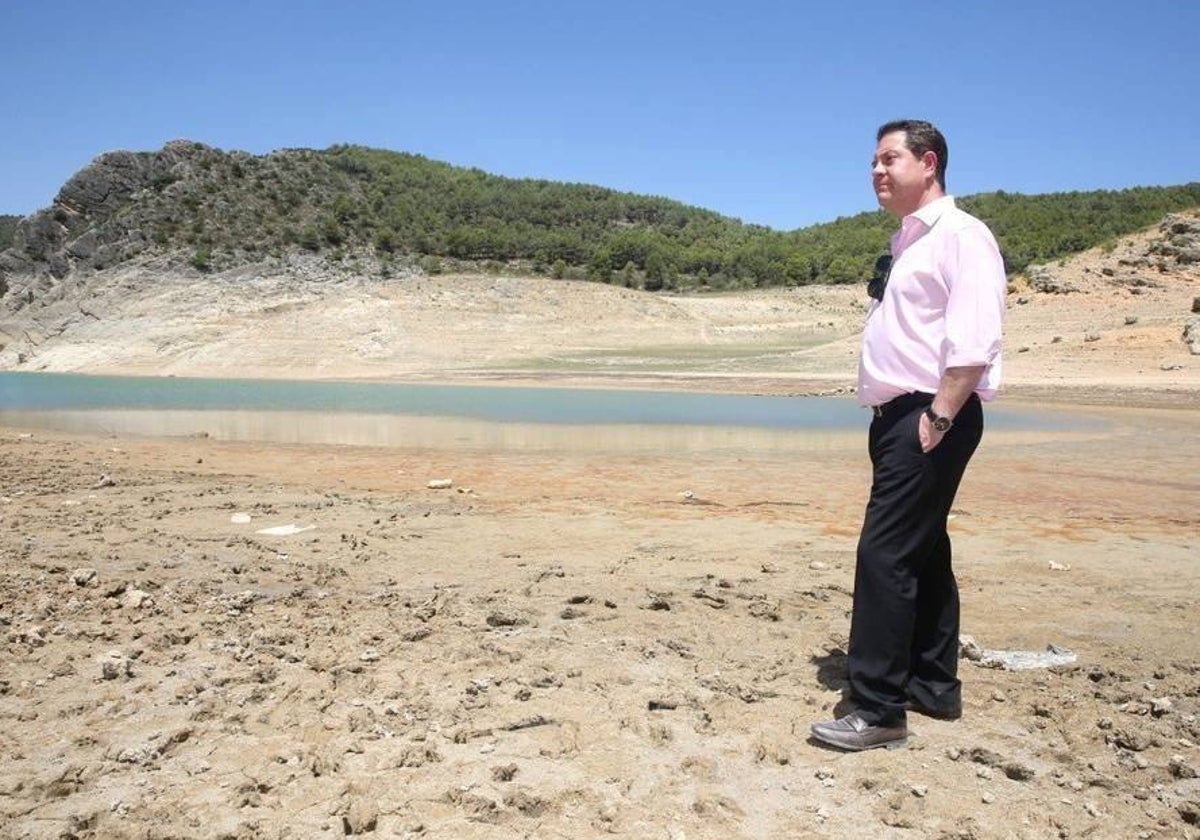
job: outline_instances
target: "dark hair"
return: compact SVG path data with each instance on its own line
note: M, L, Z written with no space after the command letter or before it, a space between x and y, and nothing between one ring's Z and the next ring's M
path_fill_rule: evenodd
M905 132L905 147L919 158L931 150L937 158L935 176L940 186L945 190L945 175L948 159L948 150L946 140L940 131L930 122L919 120L896 120L887 123L880 127L877 133L877 142L886 135L897 132Z

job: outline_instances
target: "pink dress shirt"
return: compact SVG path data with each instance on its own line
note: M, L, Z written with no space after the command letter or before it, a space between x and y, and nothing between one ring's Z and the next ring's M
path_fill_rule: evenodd
M929 203L902 220L901 228L892 238L893 265L882 300L871 304L863 334L858 383L858 401L865 406L880 405L914 390L935 394L946 367L987 366L976 392L985 401L993 399L1001 379L1001 335L1007 284L1003 262L995 239L984 223L956 207L952 197L946 196Z

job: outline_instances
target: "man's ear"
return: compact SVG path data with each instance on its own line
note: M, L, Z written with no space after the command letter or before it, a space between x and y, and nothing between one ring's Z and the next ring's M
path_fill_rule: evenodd
M921 160L922 164L930 174L936 174L936 170L938 162L936 152L929 150L922 155Z

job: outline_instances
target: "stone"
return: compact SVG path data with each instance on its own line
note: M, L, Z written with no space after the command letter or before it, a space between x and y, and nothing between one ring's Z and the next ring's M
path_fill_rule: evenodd
M1182 335L1183 340L1189 347L1189 352L1193 355L1200 355L1200 318L1190 318L1186 323Z
M372 800L356 799L350 806L343 818L343 832L347 835L359 835L375 831L378 822L379 810L377 803Z
M1154 699L1151 704L1151 714L1156 717L1160 717L1169 714L1173 711L1173 703L1170 697L1161 697L1163 698Z
M72 572L71 578L75 585L82 587L87 587L96 583L97 575L97 571L93 568L79 568Z
M1168 768L1172 776L1177 779L1195 779L1198 775L1197 770L1191 765L1186 760L1182 755L1175 754L1171 757L1168 764Z
M153 604L153 597L147 592L137 589L132 589L125 592L123 603L124 608L129 609L140 609Z
M1031 287L1036 291L1049 294L1066 294L1078 292L1078 288L1059 279L1054 269L1046 265L1032 265L1027 268L1026 273Z
M101 676L103 680L113 680L122 677L129 677L133 676L132 660L127 657L119 650L113 650L97 660L101 670Z

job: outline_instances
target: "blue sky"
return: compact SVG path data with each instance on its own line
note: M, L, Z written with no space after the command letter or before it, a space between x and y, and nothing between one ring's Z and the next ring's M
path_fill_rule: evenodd
M1200 180L1200 111L1193 86L1200 77L1200 3L1189 0L1020 0L922 4L876 0L827 3L689 0L409 2L287 0L180 2L4 2L0 90L0 213L26 214L48 205L66 179L101 152L116 149L151 150L179 137L256 153L345 142L411 152L504 175L589 183L676 199L748 221L787 230L875 208L867 171L877 125L895 117L922 117L938 123L950 141L949 189L959 195L1000 189L1028 193L1182 183Z

